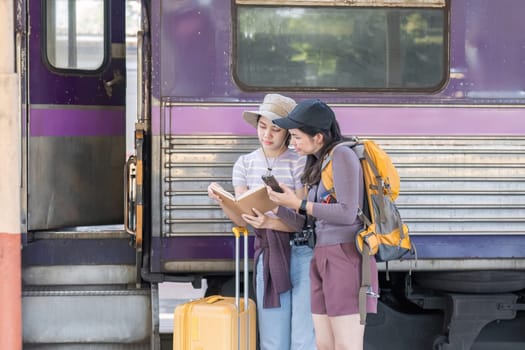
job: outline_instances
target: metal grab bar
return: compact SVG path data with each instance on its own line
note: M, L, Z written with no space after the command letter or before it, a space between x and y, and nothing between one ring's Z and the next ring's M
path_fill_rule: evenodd
M136 171L137 159L133 154L132 156L130 156L125 164L124 171L124 227L126 232L131 235L136 236Z

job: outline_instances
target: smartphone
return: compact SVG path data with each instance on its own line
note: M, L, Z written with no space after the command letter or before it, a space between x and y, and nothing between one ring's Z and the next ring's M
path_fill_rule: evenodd
M277 192L282 193L284 192L282 188L279 186L278 182L273 175L263 175L261 178L266 185L271 187L273 191Z

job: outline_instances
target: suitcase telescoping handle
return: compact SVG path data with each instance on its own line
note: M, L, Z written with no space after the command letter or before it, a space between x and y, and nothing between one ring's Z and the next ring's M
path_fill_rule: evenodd
M248 270L248 230L244 227L232 227L235 238L235 303L239 316L241 311L240 304L240 235L242 231L244 238L244 287L243 285L244 293L244 310L247 314L246 319L246 349L250 350L250 336L249 331L250 329L249 324L250 320L249 313L249 300L248 281L249 277ZM238 341L237 343L240 349L240 340L241 336L240 327L240 317L238 317Z

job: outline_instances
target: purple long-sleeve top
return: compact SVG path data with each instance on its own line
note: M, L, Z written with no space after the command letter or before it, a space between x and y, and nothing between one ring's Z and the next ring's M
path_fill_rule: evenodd
M358 157L349 147L336 147L332 156L333 181L337 199L337 203L321 203L323 196L327 193L327 189L323 186L322 182L317 186L311 186L306 199L313 203L312 216L316 217L315 229L317 240L317 246L354 242L356 233L364 226L358 217L358 209L362 206L364 193L363 172ZM287 224L300 231L304 223L304 217L287 208L279 207L277 215Z

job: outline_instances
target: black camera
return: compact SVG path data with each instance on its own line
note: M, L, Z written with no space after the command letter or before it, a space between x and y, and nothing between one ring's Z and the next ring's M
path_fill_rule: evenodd
M298 245L307 245L311 248L313 249L315 245L315 231L313 227L313 226L308 225L303 228L301 232L298 232L293 235L293 244Z
M310 226L307 227L308 246L313 249L315 247L316 241L316 236L314 228Z

